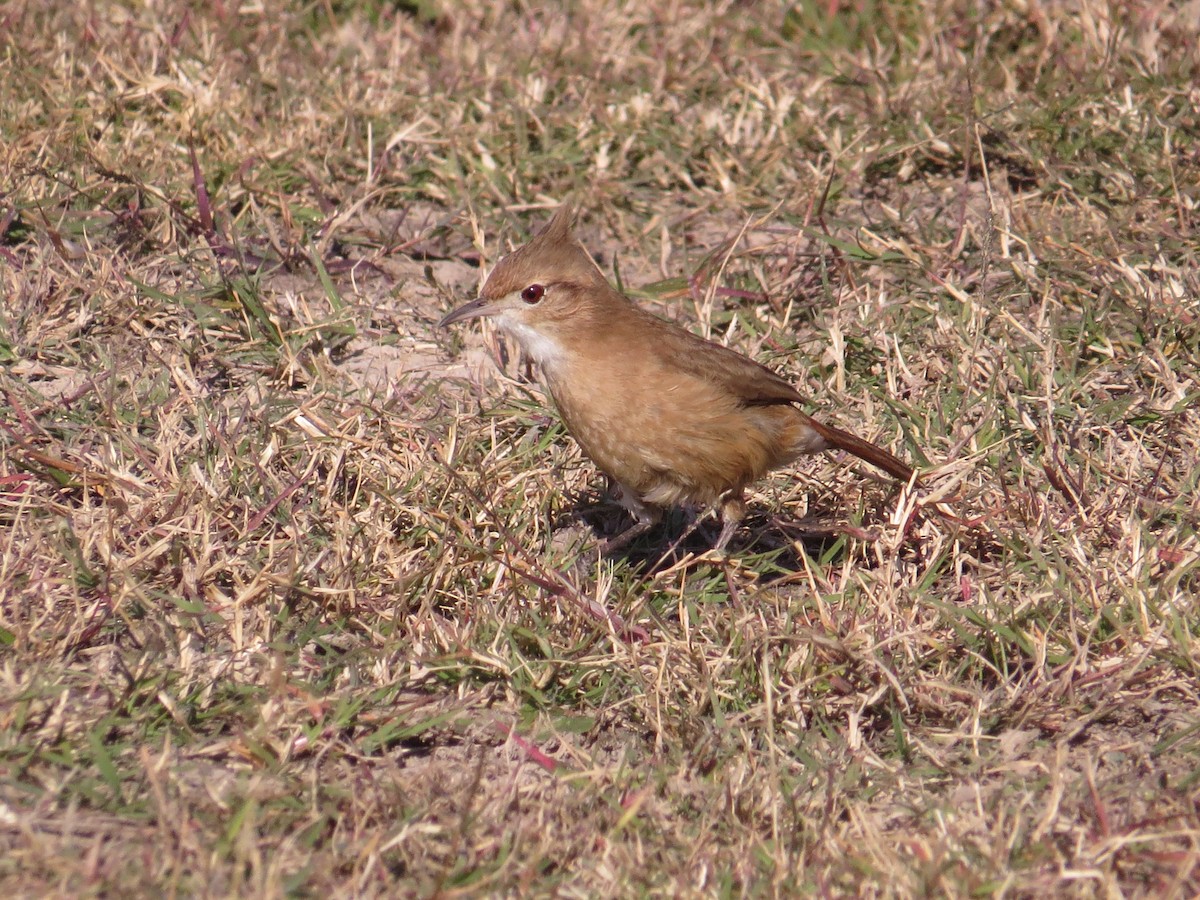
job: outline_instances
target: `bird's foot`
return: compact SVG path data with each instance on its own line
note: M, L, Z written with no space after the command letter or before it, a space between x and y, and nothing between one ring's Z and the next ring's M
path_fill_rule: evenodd
M626 546L635 539L654 527L657 521L650 521L642 520L635 523L616 535L601 542L599 546L601 555L607 555Z

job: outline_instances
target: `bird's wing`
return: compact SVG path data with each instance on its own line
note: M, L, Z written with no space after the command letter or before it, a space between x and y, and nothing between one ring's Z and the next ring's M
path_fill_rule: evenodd
M661 350L671 365L703 379L718 381L729 388L744 406L802 403L804 399L790 383L766 367L730 349L699 337L683 329L673 328L663 336L666 340Z

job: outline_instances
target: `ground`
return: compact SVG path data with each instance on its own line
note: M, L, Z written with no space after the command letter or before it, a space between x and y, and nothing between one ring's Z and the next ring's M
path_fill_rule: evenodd
M0 12L0 789L0 882L13 895L534 895L1193 896L1200 892L1200 623L1197 613L1200 348L1196 222L1200 190L1199 4L1066 3L574 3L563 9L478 3L36 4L16 1ZM535 370L486 325L434 326L569 196L581 206L580 237L608 276L650 310L772 365L811 398L811 410L914 461L922 479L904 487L834 454L804 461L759 483L727 559L711 555L712 521L668 553L695 511L681 511L623 553L596 549L626 521L545 402Z

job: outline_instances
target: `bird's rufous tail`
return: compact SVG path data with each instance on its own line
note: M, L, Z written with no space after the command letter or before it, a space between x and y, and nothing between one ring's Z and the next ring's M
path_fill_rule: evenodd
M827 443L830 449L838 449L843 450L881 469L899 480L907 482L912 478L914 470L900 459L886 450L841 429L812 420L810 425Z

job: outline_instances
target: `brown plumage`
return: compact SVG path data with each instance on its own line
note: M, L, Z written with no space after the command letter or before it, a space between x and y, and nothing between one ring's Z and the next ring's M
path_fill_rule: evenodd
M716 547L723 549L746 510L741 496L746 485L803 455L841 448L906 482L914 471L893 454L840 429L820 423L795 407L804 399L788 382L757 362L648 313L611 286L572 232L573 211L564 203L547 225L528 243L502 259L488 277L479 298L447 314L438 326L489 315L538 365L566 427L588 457L620 486L620 501L634 514L638 522L606 544L608 550L651 528L665 508L685 503L720 505L724 525Z

